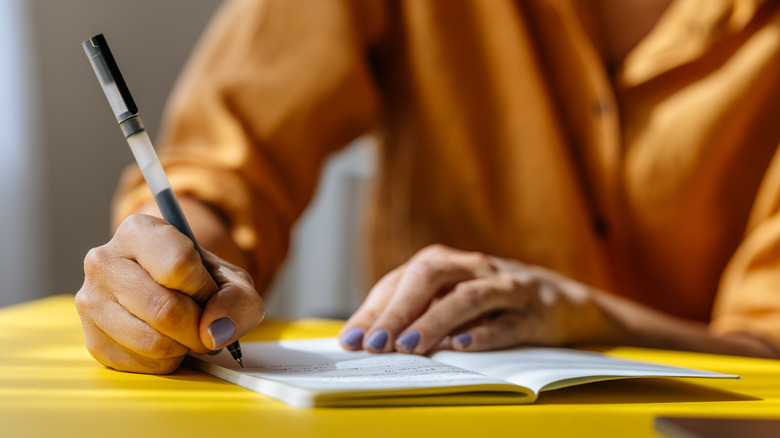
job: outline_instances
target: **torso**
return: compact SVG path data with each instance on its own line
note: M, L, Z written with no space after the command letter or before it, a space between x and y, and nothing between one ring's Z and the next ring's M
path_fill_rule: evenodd
M594 0L602 35L606 61L609 67L613 67L620 65L627 54L650 32L664 12L673 0Z

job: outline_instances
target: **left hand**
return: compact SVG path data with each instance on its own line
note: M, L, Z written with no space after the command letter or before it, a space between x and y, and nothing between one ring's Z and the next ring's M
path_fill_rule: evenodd
M466 252L439 245L432 245L421 250L406 263L383 277L372 289L363 304L347 322L341 332L340 338L344 348L383 352L395 351L424 354L438 347L469 351L490 350L525 344L554 346L581 343L607 343L617 330L601 303L608 295L544 268L474 252Z

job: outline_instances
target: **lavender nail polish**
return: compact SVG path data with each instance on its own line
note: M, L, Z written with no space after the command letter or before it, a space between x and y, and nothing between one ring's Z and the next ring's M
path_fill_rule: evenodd
M383 350L388 338L388 333L384 330L377 330L371 335L365 345L367 347L372 350L379 351Z
M233 321L226 317L217 320L212 323L208 330L208 332L211 337L213 344L211 348L215 350L222 346L236 334L236 327Z
M457 347L460 348L464 348L471 344L473 339L472 340L472 336L468 333L461 333L453 337L453 342L456 343Z
M407 333L397 340L396 344L400 346L403 350L410 353L419 342L421 338L420 332L415 330Z
M363 340L364 334L363 330L359 328L353 328L350 330L341 337L341 342L345 345L352 349L356 349L360 348Z

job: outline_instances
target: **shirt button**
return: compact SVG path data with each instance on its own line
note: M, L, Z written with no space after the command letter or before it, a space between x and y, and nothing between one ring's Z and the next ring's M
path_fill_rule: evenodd
M593 229L597 236L601 238L607 238L609 235L609 225L605 219L599 216L594 218L593 217L592 225Z

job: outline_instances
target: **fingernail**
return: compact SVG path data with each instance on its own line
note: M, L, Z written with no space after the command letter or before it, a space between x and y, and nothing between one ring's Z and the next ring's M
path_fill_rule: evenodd
M468 333L462 333L453 337L453 341L458 349L462 349L466 347L471 344L472 340L472 336Z
M233 321L229 318L225 317L217 320L212 323L208 330L208 332L212 339L212 349L216 349L223 345L235 335L236 331L236 327Z
M384 330L377 330L371 335L366 343L366 347L376 351L382 351L388 339L388 333Z
M403 350L410 353L419 342L421 338L420 332L415 330L407 333L397 340L396 344L400 346Z
M364 334L363 330L359 328L351 328L347 333L342 336L341 341L343 344L353 349L359 349L361 345L363 340Z

